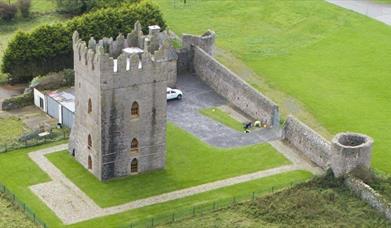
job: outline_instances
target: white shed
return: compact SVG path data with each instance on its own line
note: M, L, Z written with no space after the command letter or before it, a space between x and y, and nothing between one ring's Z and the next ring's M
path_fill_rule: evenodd
M45 112L47 112L47 102L45 94L34 88L33 92L34 94L34 104L38 107Z

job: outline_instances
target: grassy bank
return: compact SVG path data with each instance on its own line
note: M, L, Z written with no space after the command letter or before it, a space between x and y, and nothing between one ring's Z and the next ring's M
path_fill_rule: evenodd
M307 183L301 184L291 189L288 189L281 192L258 199L254 202L245 203L228 209L171 224L162 227L229 227L233 224L238 227L306 227L310 224L311 227L390 227L391 223L380 215L372 208L352 194L341 182L327 177L325 178L317 178Z
M35 224L28 218L26 216L22 211L11 204L7 199L3 198L3 196L0 192L0 227L18 227L22 228L39 227Z

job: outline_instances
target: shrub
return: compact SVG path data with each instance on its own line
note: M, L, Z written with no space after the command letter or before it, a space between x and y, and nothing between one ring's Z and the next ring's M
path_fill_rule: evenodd
M17 11L17 9L15 5L13 4L8 4L1 2L0 3L0 18L5 21L9 21L15 18Z
M44 76L38 76L33 78L30 84L28 91L32 91L34 87L40 90L54 90L58 89L62 87L66 87L73 86L74 84L74 71L71 69L65 69L65 70L58 72L53 72L48 74Z
M9 98L4 100L2 104L2 110L12 110L20 108L33 104L33 98L34 100L33 93L26 93L21 95L20 95Z
M98 10L73 19L64 24L48 25L39 27L30 33L22 32L18 32L9 43L5 51L1 68L4 73L8 73L10 82L25 82L30 80L37 75L44 75L50 72L56 72L68 68L73 68L72 34L76 29L84 40L88 40L90 36L100 39L104 37L113 37L117 36L119 32L126 33L130 32L133 28L134 24L138 19L143 26L143 31L147 32L148 25L157 24L164 29L165 23L157 6L148 1L139 4L122 6L117 8L110 8Z
M56 24L58 25L50 26L46 25L38 28L31 34L23 32L18 32L5 50L3 61L2 70L8 73L8 80L12 82L27 82L37 75L44 75L49 72L61 71L65 66L72 67L72 59L71 55L72 51L68 36L71 32L65 32L66 30L62 24Z
M22 16L22 17L26 18L30 16L30 10L31 4L31 0L18 0L17 4Z

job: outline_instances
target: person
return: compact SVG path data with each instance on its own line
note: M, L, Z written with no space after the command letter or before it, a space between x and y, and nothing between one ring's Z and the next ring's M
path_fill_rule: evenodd
M249 133L249 131L250 133L249 128L251 128L251 122L247 122L249 123L245 123L244 126L245 133Z

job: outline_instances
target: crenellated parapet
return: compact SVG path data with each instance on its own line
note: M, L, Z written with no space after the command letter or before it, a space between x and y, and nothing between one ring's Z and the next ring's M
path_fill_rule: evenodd
M174 48L173 48L171 40L166 31L160 32L160 27L156 25L148 27L150 31L148 35L144 35L141 28L141 24L137 21L134 26L134 30L125 36L120 33L115 39L111 38L104 38L98 41L96 41L92 36L88 42L81 40L77 31L74 32L73 37L73 45L75 64L81 64L92 71L99 70L103 70L111 69L111 73L115 73L131 71L139 71L149 64L155 64L177 60L177 56Z
M208 30L208 31L203 34L204 35L199 36L187 34L183 34L182 37L182 43L184 48L189 49L193 46L198 46L211 56L213 56L214 52L216 35L214 31Z

